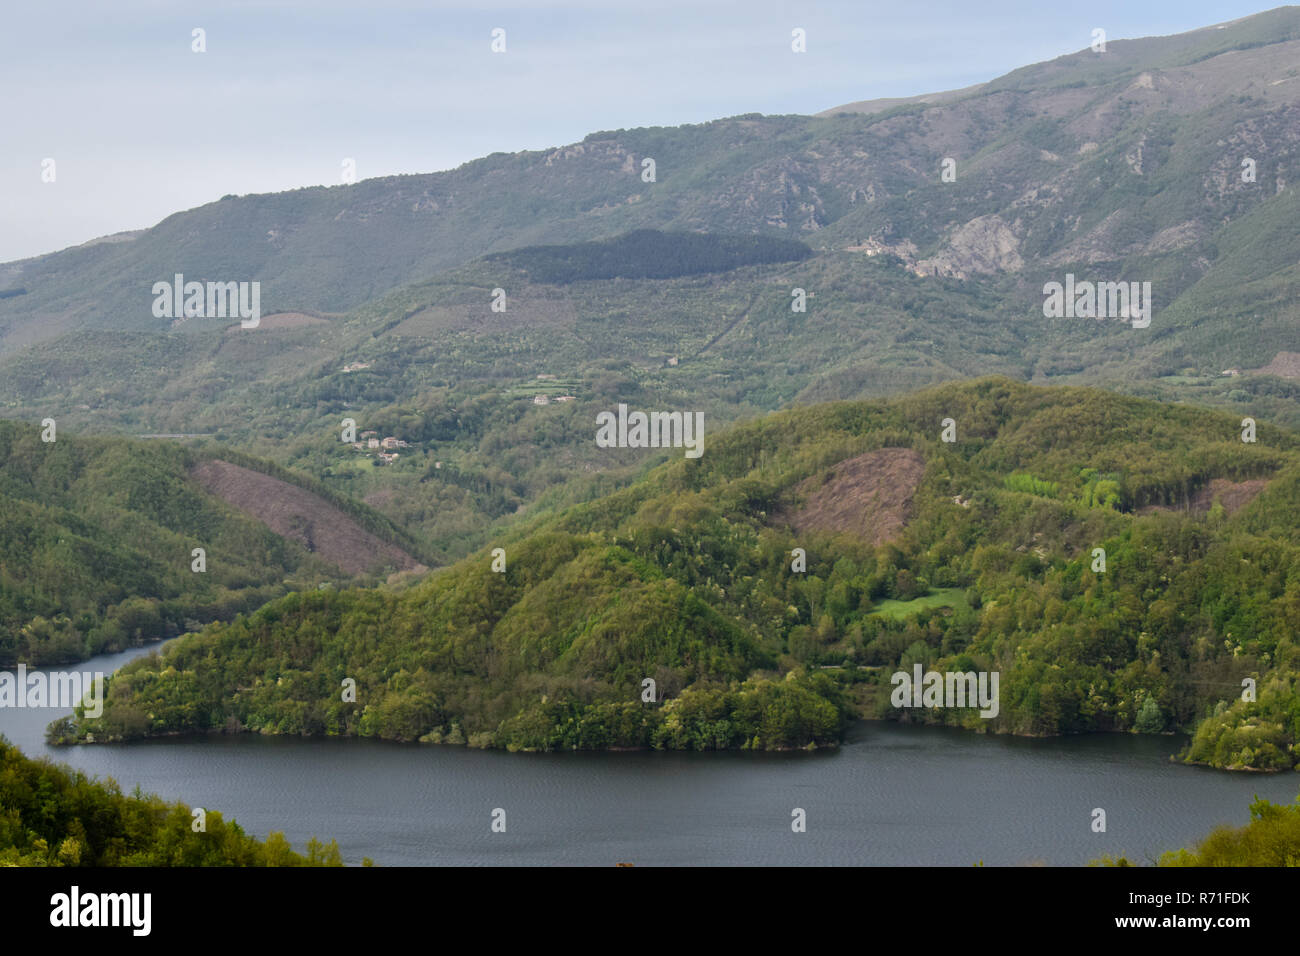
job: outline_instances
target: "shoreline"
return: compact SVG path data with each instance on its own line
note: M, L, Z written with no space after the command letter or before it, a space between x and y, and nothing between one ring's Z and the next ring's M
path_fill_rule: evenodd
M132 737L96 738L94 734L87 735L90 739L45 740L48 746L60 748L67 747L109 745L126 745L153 740L223 736L235 737L252 736L310 739L336 739L375 740L406 746L461 748L504 753L628 753L657 751L676 753L782 753L837 751L850 744L848 727L839 741L793 746L754 749L741 747L698 749L614 746L595 748L558 748L550 750L501 746L471 747L467 742L453 743L344 734L283 734L275 732L241 730L234 733L215 728L205 731L167 731ZM1013 733L995 734L954 725L893 720L877 717L853 718L852 723L892 725L902 727L920 727L950 730L986 737L1003 737L1041 741L1078 737L1120 736L1125 737L1188 737L1187 733L1136 734L1124 731L1095 731L1064 734L1025 734ZM1202 761L1189 761L1171 753L1169 761L1180 765L1237 774L1279 775L1287 770L1300 773L1300 768L1261 768L1238 765L1218 766Z

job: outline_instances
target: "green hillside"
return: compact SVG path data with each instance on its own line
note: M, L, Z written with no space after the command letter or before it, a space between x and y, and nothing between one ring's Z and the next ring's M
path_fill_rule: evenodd
M0 665L67 662L172 636L214 620L227 620L294 589L350 580L333 566L204 491L188 477L199 456L170 442L79 437L59 427L53 443L42 442L40 425L0 420L0 633ZM349 506L381 531L385 520L361 506ZM195 548L204 548L205 571L194 571ZM227 454L240 463L258 465L254 460Z
M636 453L605 454L590 441L594 416L622 401L703 411L713 428L800 404L877 398L991 373L1037 384L1091 385L1166 402L1193 402L1300 430L1300 336L1300 232L1294 228L1300 167L1300 8L1288 7L1178 36L1111 41L1105 55L1083 50L958 93L878 109L856 103L815 116L739 116L691 126L594 132L579 144L517 154L495 154L444 173L389 177L343 186L222 199L134 234L0 267L0 411L33 422L52 415L78 433L199 435L185 442L206 454L219 444L309 477L335 503L357 502L384 517L382 533L429 566L457 561L505 533L517 518L587 500L623 486L657 458ZM262 282L263 326L246 331L230 320L153 318L152 283L182 272L188 279ZM1044 318L1042 287L1072 274L1085 281L1151 281L1152 325ZM347 421L408 443L391 459L338 440ZM654 181L641 178L643 159L655 159Z
M880 394L993 371L1024 376L1027 332L998 312L996 295L963 293L952 280L929 284L890 262L841 253L786 263L749 265L706 276L533 282L512 259L477 262L454 273L401 290L343 319L303 327L227 333L85 334L44 344L0 365L0 400L14 417L56 416L81 432L205 434L193 442L230 445L314 477L334 492L371 505L436 549L430 564L458 559L487 540L522 507L535 507L547 493L585 496L585 491L560 489L575 478L603 473L616 482L645 460L639 453L601 454L590 442L596 413L623 400L697 409L719 424L802 401ZM396 462L380 468L339 440L341 423L351 417L358 427L409 441ZM805 313L791 311L793 288L810 292ZM573 402L533 406L536 394L574 396ZM492 312L492 289L506 290L507 310Z
M51 414L80 432L200 434L188 444L232 446L314 478L338 500L362 501L430 548L425 564L452 562L484 545L523 512L590 497L628 480L648 459L643 452L608 453L591 442L596 414L621 402L704 411L712 427L798 404L882 396L993 372L1032 381L1110 382L1116 389L1166 401L1190 400L1300 429L1300 384L1272 376L1220 374L1241 349L1300 348L1300 327L1283 311L1213 335L1198 325L1137 330L1121 323L1045 319L1031 300L1006 308L1017 286L995 276L969 280L917 276L892 256L842 252L674 278L532 280L519 263L530 261L528 249L513 257L478 261L445 276L405 288L343 318L297 327L191 333L87 333L45 343L0 364L0 402L10 416L37 420ZM339 440L343 421L409 442L398 459L383 467ZM539 252L545 261L586 262L586 246ZM635 244L609 243L626 267L639 267ZM494 288L506 291L506 312L492 311ZM793 311L795 289L806 291L805 312ZM710 236L697 236L691 246L705 258ZM534 396L567 401L534 405Z
M494 573L486 550L401 592L362 590L293 594L131 664L112 680L104 718L51 728L53 738L102 740L234 728L273 733L347 734L525 749L626 746L771 748L833 743L851 713L945 722L980 730L1023 734L1180 729L1197 732L1188 758L1219 767L1294 767L1300 723L1294 622L1300 609L1299 437L1263 423L1256 444L1242 443L1236 417L1083 389L1037 388L991 377L885 401L826 404L775 414L709 437L703 458L674 458L623 489L552 515L539 514L491 544L505 549L506 570ZM917 663L928 669L1001 673L1001 712L990 720L964 709L895 710L889 706L889 674ZM956 443L939 440L944 418L956 421ZM1257 680L1258 701L1240 700L1246 677ZM644 679L652 678L661 701L643 702ZM807 571L791 570L794 548L806 550ZM963 600L915 601L956 588ZM1093 572L1094 548L1106 549L1106 571ZM847 502L852 522L827 518ZM348 678L356 683L355 703L339 690Z

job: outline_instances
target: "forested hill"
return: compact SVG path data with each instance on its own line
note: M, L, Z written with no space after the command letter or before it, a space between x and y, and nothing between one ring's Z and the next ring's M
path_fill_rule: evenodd
M135 661L113 678L103 719L53 727L53 738L102 740L216 730L355 735L525 749L581 747L776 748L833 743L854 712L1018 734L1181 729L1196 732L1188 759L1225 767L1294 767L1300 730L1295 623L1300 613L1300 437L1260 422L1250 444L1237 417L1084 389L1040 388L991 377L886 401L827 404L778 413L709 437L700 459L675 458L620 492L516 528L487 549L401 593L368 590L298 593L174 643L161 655ZM968 708L901 710L890 707L890 674L918 663L927 669L1000 673L1000 710L992 719ZM1244 678L1256 680L1258 700L1243 701Z
M51 441L42 441L42 426L0 419L0 667L19 661L38 664L69 662L174 635L214 620L227 620L292 590L355 580L338 566L337 558L310 539L313 519L343 528L365 523L374 533L356 527L354 537L383 535L390 522L361 505L340 500L343 510L285 479L310 487L312 482L230 450L214 452L266 473L260 500L231 492L231 505L206 490L191 474L220 461L169 442L80 437L55 428ZM390 544L387 551L371 550L377 572L387 564L407 568L415 562ZM279 534L248 512L263 510L268 520L285 519ZM388 538L403 540L395 528Z

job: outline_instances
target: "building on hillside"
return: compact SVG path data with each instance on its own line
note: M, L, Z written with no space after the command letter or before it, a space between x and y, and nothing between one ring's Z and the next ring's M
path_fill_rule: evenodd
M550 398L544 394L536 394L533 399L533 404L536 405L541 406L550 404Z
M371 430L362 432L360 437L364 439L373 436L377 436L377 431Z
M367 369L371 367L371 363L355 362L344 366L341 370L345 373L348 373L359 370Z
M536 376L537 380L556 380L556 375L552 374L541 373Z
M380 441L376 438L372 437L368 439L367 446L371 449L377 449L380 445Z
M673 356L668 358L667 365L671 367L676 367L679 363L679 357Z
M570 395L562 395L557 397L553 400L560 403L574 401L576 396Z

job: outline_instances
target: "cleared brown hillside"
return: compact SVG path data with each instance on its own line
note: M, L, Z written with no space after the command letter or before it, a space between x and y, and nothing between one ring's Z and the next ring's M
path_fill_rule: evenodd
M839 462L824 473L812 476L797 485L794 490L802 505L781 517L798 532L812 531L849 534L878 545L893 539L902 531L912 513L912 499L925 470L925 459L919 452L908 448L884 448Z
M1150 505L1140 509L1138 513L1149 513L1155 511L1165 511L1186 510L1198 513L1207 513L1216 499L1220 501L1226 514L1231 515L1252 501L1269 484L1268 479L1253 479L1241 482L1233 482L1226 479L1216 478L1199 488L1191 497L1184 508L1159 505Z
M1281 351L1266 365L1256 370L1260 374L1274 375L1285 378L1294 379L1300 379L1300 353L1285 351Z
M205 489L241 511L263 522L279 535L303 545L307 550L335 564L348 574L359 574L379 567L392 566L399 570L427 570L408 554L364 529L351 517L321 498L297 486L249 469L219 460L203 461L192 469L190 476Z

